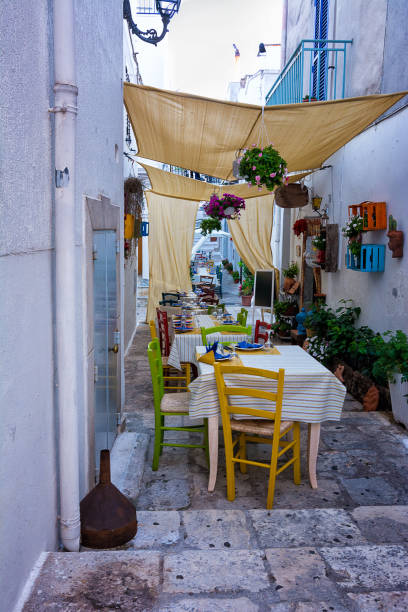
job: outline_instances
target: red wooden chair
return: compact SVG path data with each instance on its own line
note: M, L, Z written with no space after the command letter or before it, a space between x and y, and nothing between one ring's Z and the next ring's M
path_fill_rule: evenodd
M188 390L188 386L191 381L190 363L181 363L181 365L184 375L180 375L179 371L166 364L170 353L170 341L169 326L167 312L162 311L158 308L156 310L157 314L159 338L162 357L163 368L165 376L165 380L175 381L185 381L185 384L181 384L181 386L164 385L164 389L168 390L170 389L179 391L183 389Z
M217 305L219 302L219 298L214 296L206 295L202 296L200 296L200 301L211 305Z
M266 342L268 339L268 334L266 330L270 330L271 328L271 324L266 323L265 321L257 320L255 325L255 329L254 342L257 343L259 342L259 339L263 339ZM265 331L262 330L265 329Z

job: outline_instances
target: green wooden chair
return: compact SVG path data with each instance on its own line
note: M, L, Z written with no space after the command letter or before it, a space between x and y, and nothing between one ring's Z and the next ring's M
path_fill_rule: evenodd
M237 315L237 320L242 326L246 326L247 319L248 315L248 311L244 308L241 308L240 314L239 312Z
M155 338L148 344L148 356L152 379L154 400L155 420L155 434L154 449L152 469L155 471L159 468L159 458L162 453L163 446L194 448L202 448L206 450L207 462L209 461L208 438L208 419L204 419L204 424L196 426L184 426L174 427L166 426L165 417L174 416L189 416L189 410L190 392L178 393L170 393L164 394L163 370L159 339ZM201 432L203 435L203 444L185 444L173 442L164 442L164 435L165 431L176 431Z
M226 305L224 303L220 303L215 306L213 305L208 306L207 313L207 314L211 315L216 309L217 308L222 308L222 311L225 312Z
M215 327L207 328L201 328L201 333L203 345L207 347L207 336L214 333L221 332L227 332L231 334L245 334L250 337L251 335L251 326L247 326L229 325L220 325ZM230 344L231 341L221 342L223 344Z

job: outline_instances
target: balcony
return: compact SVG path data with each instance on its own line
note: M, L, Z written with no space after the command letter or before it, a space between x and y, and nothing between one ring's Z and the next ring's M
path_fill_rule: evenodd
M266 105L290 104L304 101L341 99L345 97L345 89L347 46L351 44L353 40L342 40L313 39L309 40L302 40L279 76L266 96Z

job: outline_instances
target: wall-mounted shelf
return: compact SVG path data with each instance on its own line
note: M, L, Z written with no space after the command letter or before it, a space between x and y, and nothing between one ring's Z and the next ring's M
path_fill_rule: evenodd
M361 246L361 252L359 256L355 256L350 252L349 247L347 247L346 260L346 268L349 269L364 272L384 272L385 256L385 245L366 244Z
M348 206L349 218L353 216L358 215L363 217L364 231L382 230L387 229L386 202L363 202L361 203Z

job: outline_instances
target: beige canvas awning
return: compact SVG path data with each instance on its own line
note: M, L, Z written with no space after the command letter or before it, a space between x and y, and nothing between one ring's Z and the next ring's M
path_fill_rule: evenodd
M269 196L270 192L264 188L260 191L254 186L248 187L247 183L232 185L219 185L185 177L180 175L165 171L153 166L146 164L141 164L146 171L151 185L151 191L159 195L167 196L195 201L205 201L209 199L214 192L226 193L230 193L248 200L255 197ZM289 176L290 182L297 181L307 175L305 174Z
M232 178L232 163L238 150L258 143L262 112L260 106L221 101L177 92L173 92L134 84L124 83L124 101L138 144L138 156L192 170L227 180ZM310 168L318 168L331 155L363 130L408 92L377 95L340 100L264 107L264 117L269 139L285 160L290 172L301 172Z

